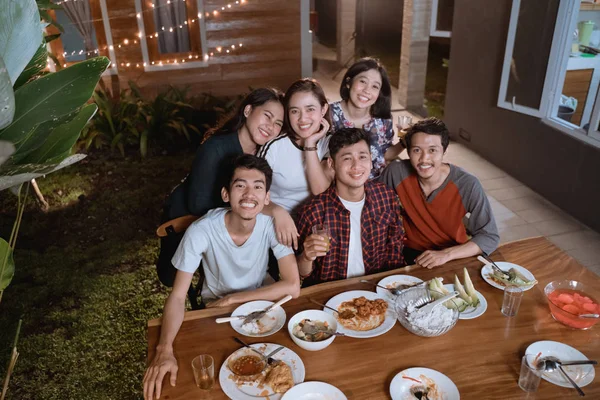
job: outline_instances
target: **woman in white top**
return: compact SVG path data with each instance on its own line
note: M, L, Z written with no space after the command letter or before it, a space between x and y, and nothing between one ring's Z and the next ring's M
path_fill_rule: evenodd
M292 219L302 203L310 197L311 193L316 194L315 188L324 186L327 180L331 181L332 173L323 161L328 153L328 139L326 135L330 127L328 108L328 103L323 90L315 79L306 78L294 82L286 92L284 101L285 113L285 133L265 144L258 152L258 156L266 159L273 170L273 179L270 192L271 202L281 207L273 206L268 210L274 218L278 240L283 244L297 248L297 231Z

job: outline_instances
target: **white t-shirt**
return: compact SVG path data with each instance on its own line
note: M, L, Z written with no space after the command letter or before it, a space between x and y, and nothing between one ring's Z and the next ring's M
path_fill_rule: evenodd
M348 255L347 278L365 275L365 270L363 256L361 237L361 215L365 200L365 196L360 202L353 202L347 201L338 196L338 197L346 209L350 211L350 234Z
M261 214L257 215L254 229L250 236L243 245L239 246L234 243L225 225L225 216L229 208L219 208L208 211L206 215L193 223L189 226L172 260L173 265L179 270L193 274L202 261L205 278L201 294L204 302L225 296L229 293L255 289L261 286L267 275L268 263L268 248L272 249L276 258L279 259L293 253L292 249L282 245L277 241L273 224L272 218Z
M271 201L282 207L291 214L297 213L300 204L310 197L310 193L308 185L304 152L296 146L295 142L285 134L272 140L263 146L259 151L258 156L267 160L273 171L273 177L270 192ZM326 136L317 142L317 155L321 161L328 153L328 147L330 136Z

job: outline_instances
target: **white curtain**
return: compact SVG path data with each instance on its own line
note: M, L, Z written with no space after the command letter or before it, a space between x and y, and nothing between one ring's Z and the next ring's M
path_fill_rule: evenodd
M155 0L154 19L156 29L159 33L159 54L189 52L190 46L188 27L185 23L186 19L186 6L184 1L171 1L169 5L166 0ZM172 33L169 28L174 28ZM164 32L161 27L165 28ZM178 28L181 24L182 28Z
M72 1L61 3L65 13L73 23L73 24L82 37L83 38L86 52L88 51L95 50L94 45L94 36L95 32L92 20L91 8L88 0L83 1Z

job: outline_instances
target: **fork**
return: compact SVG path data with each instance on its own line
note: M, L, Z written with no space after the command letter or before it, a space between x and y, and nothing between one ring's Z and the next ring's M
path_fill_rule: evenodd
M481 255L476 258L480 261L485 264L489 264L492 268L493 269L503 275L510 277L509 273L499 268L495 263L487 254L483 252L482 255Z
M273 351L267 355L266 355L260 351L253 347L252 347L240 339L234 336L234 340L237 342L259 354L267 359L267 364L271 365L271 364L275 362L276 360L272 358L273 355L280 351L285 347L281 346L277 348Z

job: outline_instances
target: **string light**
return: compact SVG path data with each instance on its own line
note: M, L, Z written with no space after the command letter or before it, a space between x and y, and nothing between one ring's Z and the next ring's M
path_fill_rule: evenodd
M159 34L164 35L174 33L178 29L187 29L189 25L196 22L195 18L187 19L182 24L169 27L167 26L161 26L161 30L145 36L150 39L158 39ZM82 50L70 52L73 56L76 52L80 55L85 54L89 56L94 54L99 54L99 50L114 50L116 46L111 45L88 51ZM237 0L234 4L229 2L226 6L222 6L220 11L216 9L211 12L215 17L219 16L221 11L228 9L232 9L234 5L243 5L247 3L247 0ZM149 3L149 8L140 12L131 14L124 16L134 16L141 20L143 12L153 12L158 8L167 6L163 5L156 6L154 3ZM229 54L236 49L236 45L232 44L229 49L224 50L222 46L218 46L214 49L218 53L225 54ZM126 46L132 41L134 44L138 44L138 40L131 38L124 38L121 43ZM211 51L204 54L202 58L207 61L214 56L215 52ZM58 4L79 1L89 1L87 0L63 0L54 4ZM168 60L157 61L159 66L163 66L170 63L169 59ZM170 6L180 1L184 2L187 0L168 0L167 3ZM145 67L149 64L134 63L136 68ZM190 54L187 58L190 60L201 58L197 55L194 56ZM132 66L132 63L126 61L120 65L126 67ZM137 31L136 38L142 38L142 33ZM202 13L196 14L199 22L202 18ZM212 14L207 10L204 15L208 17ZM151 61L149 65L156 65L155 61ZM111 61L111 67L116 67L115 63ZM239 43L237 48L242 48L243 44ZM177 58L171 64L178 64ZM122 44L117 44L117 48L122 48ZM67 56L67 52L63 52L63 56ZM181 63L184 63L186 60L182 58ZM123 18L123 15L118 18Z
M156 6L153 2L148 2L148 9L142 11L137 13L133 13L119 16L114 18L123 18L135 16L136 18L141 19L142 17L142 13L149 12L153 12L157 9L165 7L170 7L176 3L181 2L185 3L187 0L168 0L166 4ZM88 0L64 0L53 3L59 5L66 3L72 2L90 1ZM248 0L238 0L234 3L238 6L247 4ZM226 8L228 9L232 9L234 4L229 3L225 6L222 6L221 9L223 12ZM101 18L99 19L94 19L86 21L80 21L80 23L94 22L104 20ZM216 9L213 13L216 17L219 14ZM209 17L210 13L206 12L204 16ZM201 20L201 16L199 12L198 17ZM74 23L70 24L74 26Z

